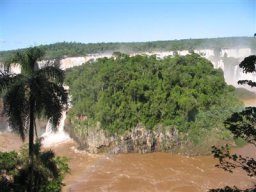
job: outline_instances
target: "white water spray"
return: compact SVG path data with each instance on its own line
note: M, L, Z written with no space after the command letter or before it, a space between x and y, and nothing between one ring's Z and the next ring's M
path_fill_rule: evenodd
M46 129L45 133L41 136L43 138L42 143L44 147L48 147L54 145L55 145L69 141L71 139L68 134L64 131L64 128L66 116L66 111L64 111L62 112L62 116L61 118L58 126L57 127L57 132L53 131L53 127L51 121L51 119L47 121Z
M6 132L12 132L13 131L10 125L9 126L9 122L6 129Z

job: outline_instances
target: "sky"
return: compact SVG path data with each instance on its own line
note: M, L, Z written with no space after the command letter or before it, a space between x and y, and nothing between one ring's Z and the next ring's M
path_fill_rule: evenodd
M0 50L9 50L45 44L49 44L63 41L70 42L95 43L100 42L138 42L162 40L187 39L194 38L207 38L239 36L252 36L256 31L256 0L0 0Z

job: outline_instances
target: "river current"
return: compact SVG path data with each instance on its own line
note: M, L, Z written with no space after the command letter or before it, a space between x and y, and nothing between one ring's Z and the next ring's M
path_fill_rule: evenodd
M126 154L112 155L108 154L94 155L76 149L76 144L73 140L68 142L50 147L58 155L68 157L71 170L70 174L65 177L64 182L66 186L63 187L63 192L106 191L161 191L184 192L202 192L212 188L221 187L228 185L233 186L235 185L242 188L253 186L256 182L255 178L248 178L241 170L237 170L232 174L226 172L221 169L215 167L217 161L211 156L199 156L193 157L164 153L136 154ZM18 136L10 133L0 133L0 151L18 150L22 143ZM251 146L247 146L239 150L239 153L248 154L255 157L255 149Z
M134 154L120 154L116 155L106 154L96 155L77 150L77 145L74 141L70 140L61 144L51 146L50 148L58 155L68 157L71 171L64 179L65 186L63 188L62 192L73 192L96 191L94 192L105 191L115 192L122 191L136 191L140 192L145 191L150 191L160 192L164 191L179 192L202 192L207 191L212 188L218 188L226 186L235 186L242 188L250 187L256 184L256 179L248 177L241 170L237 170L233 173L228 173L216 167L217 161L211 156L200 156L192 157L166 153ZM18 136L11 133L0 133L0 151L18 150L22 144L21 140ZM236 152L256 157L256 149L252 146L248 145ZM253 101L248 101L251 105Z

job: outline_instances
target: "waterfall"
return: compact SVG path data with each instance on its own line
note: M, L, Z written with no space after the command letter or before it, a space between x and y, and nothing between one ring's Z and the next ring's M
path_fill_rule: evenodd
M224 74L225 82L230 85L232 85L237 88L244 88L250 91L255 92L256 92L255 88L251 88L250 86L246 85L239 85L238 82L240 80L249 80L256 81L256 73L244 73L242 69L239 66L239 64L242 60L242 58L235 58L238 60L232 60L228 62L224 62L224 60L222 59L216 60L211 58L207 58L212 62L214 68L218 69L219 68L223 70Z
M251 88L250 86L246 85L239 85L236 83L240 80L251 80L255 82L256 80L256 74L254 73L244 73L242 69L238 67L240 66L238 65L236 65L234 69L233 82L232 84L236 87L246 88L246 89L250 91L255 92L255 88Z
M46 130L44 134L40 137L43 138L42 142L43 146L47 147L58 144L68 141L71 139L68 134L64 131L64 128L66 116L66 111L63 111L62 114L62 116L58 125L56 129L57 129L55 133L55 131L53 131L53 127L51 121L51 119L49 119L46 126Z
M13 131L10 125L9 126L9 122L6 129L6 132L12 132Z
M1 118L0 116L0 133L7 132L12 132L13 131L7 120L7 118L2 118L4 117Z

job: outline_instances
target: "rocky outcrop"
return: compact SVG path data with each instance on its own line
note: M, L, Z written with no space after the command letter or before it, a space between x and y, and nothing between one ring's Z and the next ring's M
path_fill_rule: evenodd
M161 126L154 130L147 130L143 125L139 124L131 130L120 135L112 135L108 133L102 129L98 126L94 128L87 128L84 132L79 134L75 133L73 128L69 128L68 131L71 137L76 140L79 144L81 149L85 150L91 153L96 153L107 152L116 154L119 153L129 153L133 152L138 153L146 153L160 151L174 151L181 147L179 135L177 129L168 127L165 128Z
M164 128L160 126L155 130L146 130L144 126L139 124L129 132L123 136L120 137L116 143L116 147L112 149L114 153L130 153L128 152L145 153L159 151L172 151L180 147L179 137L178 132L175 128Z

